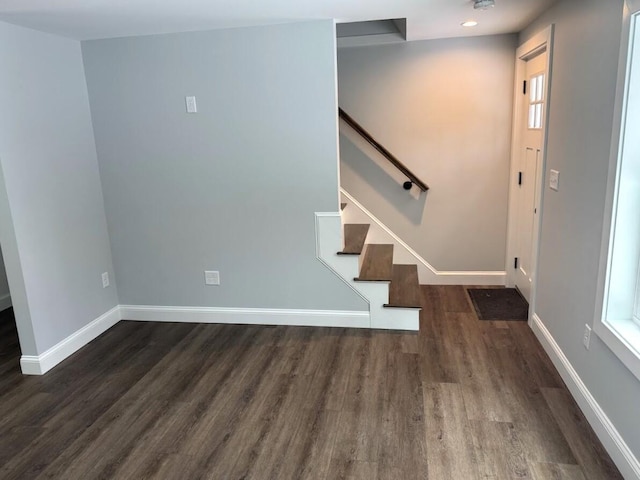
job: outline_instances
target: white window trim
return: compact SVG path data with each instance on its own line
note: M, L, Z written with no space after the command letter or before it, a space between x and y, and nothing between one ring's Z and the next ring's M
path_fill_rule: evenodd
M612 261L615 229L615 218L617 210L617 192L622 156L622 149L625 127L628 93L627 89L631 71L630 40L634 28L640 28L640 0L626 0L623 18L623 32L618 71L618 78L608 177L607 192L603 225L603 232L594 323L593 330L630 371L640 380L640 264L636 278L634 305L631 305L633 313L629 318L608 318L606 314L609 297L610 267ZM640 48L639 44L634 48Z
M633 313L633 318L636 323L640 326L640 264L638 267L638 273L636 282L635 303Z

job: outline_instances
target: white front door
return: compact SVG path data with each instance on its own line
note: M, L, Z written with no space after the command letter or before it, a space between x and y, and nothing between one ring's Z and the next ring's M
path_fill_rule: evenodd
M514 283L526 299L530 301L535 266L534 249L537 235L538 215L537 207L541 189L543 133L546 104L545 92L547 79L545 74L547 57L546 51L528 60L526 64L526 87L524 84L521 99L521 118L517 119L520 131L520 143L517 161L518 161L517 213L515 237L515 251L514 266L515 270Z

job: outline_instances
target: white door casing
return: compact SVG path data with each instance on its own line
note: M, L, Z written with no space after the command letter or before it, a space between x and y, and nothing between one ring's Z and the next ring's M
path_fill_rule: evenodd
M530 315L534 311L537 258L545 174L545 150L548 127L549 96L551 80L551 72L553 24L518 48L516 54L516 73L514 93L514 115L512 143L506 271L507 269L507 286L516 286L530 303ZM527 83L526 92L522 89L525 79Z
M515 270L514 284L529 302L534 271L533 265L534 227L537 221L537 198L540 192L537 187L540 181L542 144L542 131L545 108L544 86L546 82L546 76L545 72L547 55L545 50L526 60L526 78L520 98L522 105L518 121L520 132L519 154L515 160L518 165L518 184L516 189L517 215L515 228L516 234L514 265Z

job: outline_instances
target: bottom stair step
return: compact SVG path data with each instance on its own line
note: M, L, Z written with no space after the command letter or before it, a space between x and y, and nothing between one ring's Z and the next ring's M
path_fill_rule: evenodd
M392 276L389 291L389 303L384 305L386 307L411 308L422 308L422 296L418 278L417 265L399 265L393 264Z

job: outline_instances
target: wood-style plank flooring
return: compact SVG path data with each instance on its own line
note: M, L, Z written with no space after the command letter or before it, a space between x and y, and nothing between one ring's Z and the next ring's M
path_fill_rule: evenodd
M420 334L340 329L122 322L43 377L23 377L18 370L19 353L15 329L6 314L0 320L0 478L5 479L353 479L453 479L614 479L621 478L525 322L490 322L477 320L463 287L422 286L424 306Z

